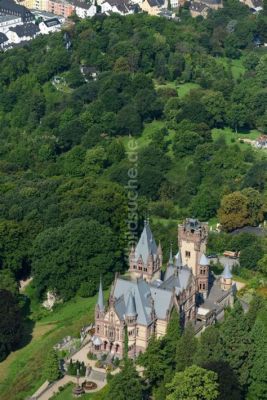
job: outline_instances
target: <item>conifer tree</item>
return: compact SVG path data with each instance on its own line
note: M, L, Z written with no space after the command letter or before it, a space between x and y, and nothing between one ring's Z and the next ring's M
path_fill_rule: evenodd
M214 325L207 328L201 335L199 340L198 347L197 351L195 355L195 363L203 367L207 362L215 361L219 360L219 356L221 352L220 341L220 336L219 329Z
M250 378L251 383L250 385L247 399L252 400L256 399L258 400L262 400L266 399L267 395L267 374L266 370L267 362L267 329L266 318L265 321L258 317L251 332L252 343L251 350L251 357L252 361L251 365Z
M59 360L56 352L52 349L48 354L45 366L45 369L44 373L45 379L46 379L50 382L52 382L58 379L59 379L60 375L59 366Z
M228 362L233 371L238 377L240 384L245 388L248 382L249 368L249 362L248 358L250 347L250 338L248 325L241 305L239 301L236 301L232 310L227 314L224 322L221 327L221 349L222 353L221 356L224 361Z
M180 339L181 335L181 328L179 316L175 308L174 310L173 308L167 328L166 336L164 338L164 344L166 355L166 362L172 367L174 366L175 362L175 356L177 344Z
M191 323L189 323L185 329L184 333L183 334L177 344L176 351L176 370L178 371L182 371L193 364L194 357L197 350L197 346L198 342L195 336L194 328L193 327Z

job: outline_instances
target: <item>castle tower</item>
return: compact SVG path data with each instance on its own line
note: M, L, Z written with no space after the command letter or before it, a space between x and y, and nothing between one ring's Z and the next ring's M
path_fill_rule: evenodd
M209 260L204 253L201 256L199 263L197 274L198 279L197 280L198 288L198 292L202 294L203 298L206 298L208 293L209 285Z
M232 285L232 274L229 267L228 262L225 266L223 273L222 273L220 281L221 281L221 286L222 290L227 291L231 289Z
M132 277L137 278L143 276L143 278L149 281L160 278L160 270L162 266L162 252L161 245L157 246L150 228L149 221L145 220L144 224L144 228L140 238L136 247L131 249L129 256L129 271Z
M191 268L192 272L195 277L197 282L198 290L203 296L205 298L208 292L209 274L209 262L205 254L208 235L208 224L199 222L198 220L189 218L190 219L186 219L184 223L178 226L178 239L179 253L182 259L184 264Z
M205 223L201 223L195 219L186 219L184 223L178 226L178 245L181 255L183 262L190 268L191 268L194 275L197 276L197 269L201 254L206 252L206 247L208 232L208 225Z

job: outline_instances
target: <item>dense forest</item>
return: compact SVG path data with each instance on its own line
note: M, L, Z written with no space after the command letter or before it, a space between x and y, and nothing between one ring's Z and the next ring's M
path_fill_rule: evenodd
M75 295L88 296L95 294L101 273L106 287L110 284L116 271L124 271L126 267L124 250L126 245L128 203L126 186L131 163L127 154L129 137L133 137L138 145L138 211L140 226L144 217L149 214L156 238L161 240L166 254L171 239L176 244L177 221L191 215L202 220L219 220L225 233L210 235L210 251L222 252L226 248L241 251L243 270L254 270L259 281L267 271L266 240L245 234L232 237L228 232L247 225L255 226L263 222L266 211L266 189L267 167L266 152L254 149L242 140L254 134L258 135L267 131L267 55L265 47L258 47L257 42L267 42L267 9L254 16L247 7L235 0L227 0L223 9L211 13L207 19L191 19L186 9L182 12L180 21L171 21L142 14L121 17L117 15L96 17L77 22L65 32L37 38L24 47L0 54L0 270L0 288L9 290L15 298L18 294L17 280L32 275L37 299L42 299L49 288L66 301ZM10 314L18 312L13 297ZM12 347L11 343L2 353L3 358ZM92 77L91 70L96 71L97 77ZM67 50L66 41L72 44Z

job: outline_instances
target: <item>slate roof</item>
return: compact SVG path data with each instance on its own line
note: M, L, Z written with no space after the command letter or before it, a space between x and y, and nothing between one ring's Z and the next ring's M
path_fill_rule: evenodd
M148 259L149 255L151 255L155 258L157 254L157 246L150 228L149 223L150 222L145 221L145 223L144 228L138 243L135 249L135 259L137 262L140 256L141 256L144 263L146 264Z
M181 253L179 250L178 252L175 256L175 266L179 268L183 266L182 258Z
M134 307L137 315L137 323L147 326L152 322L153 301L154 303L154 307L157 318L165 320L167 312L171 306L172 296L172 291L161 289L149 284L141 278L134 281L130 281L120 278L119 277L116 281L113 294L115 298L115 309L120 320L123 320L129 311L134 312Z
M159 7L159 8L164 6L165 2L164 0L147 0L150 6L153 7Z
M126 310L126 316L131 317L132 317L136 316L137 312L136 311L135 299L132 293L130 291L129 297L128 295L128 300Z
M200 13L204 11L204 10L209 8L208 7L206 4L197 2L192 2L191 0L189 7L190 10L200 12Z
M0 32L0 45L8 41L8 39L6 35L4 33Z
M109 3L112 7L114 7L116 6L119 11L123 13L128 13L129 9L131 8L131 4L130 4L129 0L106 0L105 2Z
M183 290L186 289L190 281L192 274L192 273L191 269L186 266L183 266L175 271L176 273L170 276L165 280L164 281L160 287L161 289L165 289L171 291L175 288L175 291L177 295Z
M209 260L204 253L201 255L201 256L200 260L199 265L204 266L210 265L209 264Z
M45 25L49 28L53 26L60 25L60 20L59 22L58 18L53 18L43 21Z
M230 270L229 264L227 262L224 268L224 272L223 270L222 277L225 279L230 279L232 278L232 274Z
M0 0L0 11L5 14L10 15L8 14L20 16L23 20L35 19L32 13L25 7L15 3L13 0Z
M38 26L32 23L27 23L29 24L20 25L14 26L16 27L12 27L8 30L15 32L18 36L19 37L25 37L23 36L30 37L34 37L40 30Z
M99 307L100 311L104 311L104 298L102 284L102 279L100 279L99 289L98 296L97 304Z

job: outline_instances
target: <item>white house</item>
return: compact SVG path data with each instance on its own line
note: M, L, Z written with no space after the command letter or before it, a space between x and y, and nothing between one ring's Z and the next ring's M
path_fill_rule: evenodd
M54 32L60 31L61 27L61 24L57 17L40 22L39 27L41 34L48 34Z
M105 0L101 5L101 9L102 13L110 14L111 13L117 13L121 15L133 14L135 11L135 5L127 0Z
M0 32L5 33L10 29L10 27L23 24L22 19L23 18L13 15L0 15Z
M30 40L37 36L40 32L40 30L38 26L32 23L26 23L28 24L19 25L10 28L6 34L6 35L11 43L15 43L15 44Z
M75 6L75 11L78 17L82 18L92 17L97 13L97 9L96 5L86 3L75 0L73 3Z

